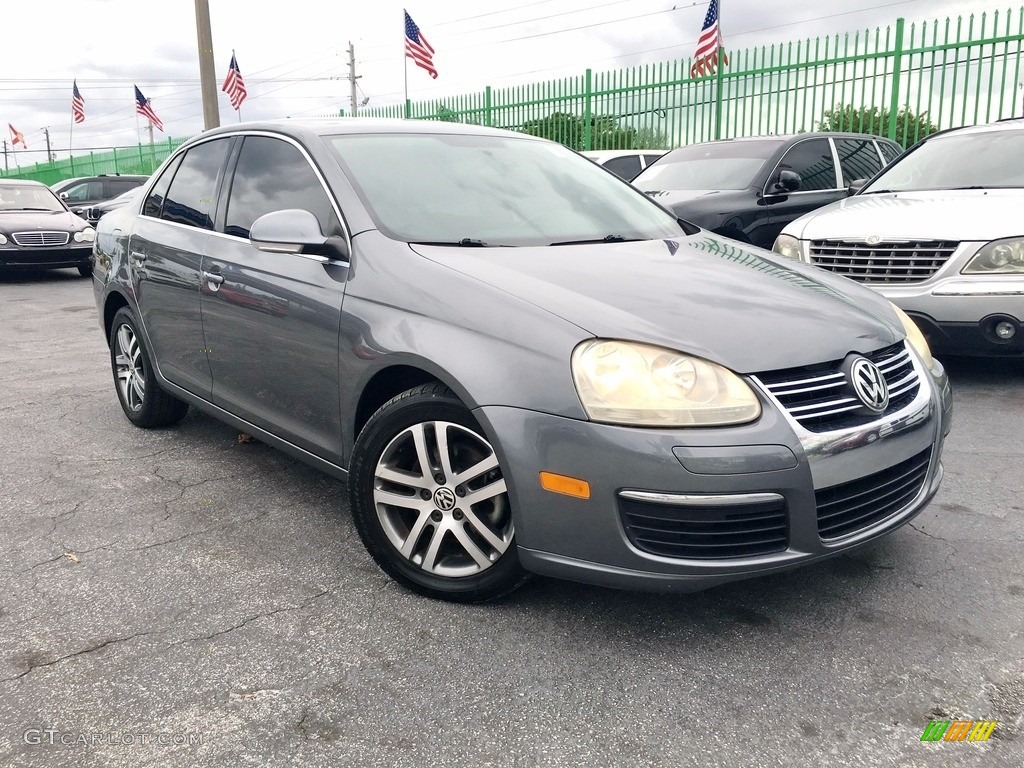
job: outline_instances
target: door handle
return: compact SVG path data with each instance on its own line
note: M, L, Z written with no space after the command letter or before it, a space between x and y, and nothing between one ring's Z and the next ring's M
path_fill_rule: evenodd
M203 280L209 283L212 289L215 290L224 282L224 277L220 274L203 271L202 274Z

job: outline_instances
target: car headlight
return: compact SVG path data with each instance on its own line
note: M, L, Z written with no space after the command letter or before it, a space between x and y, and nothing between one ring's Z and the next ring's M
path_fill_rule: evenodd
M634 426L720 426L750 422L761 414L761 406L754 392L738 375L723 367L705 360L651 345L611 340L598 339L581 343L573 352L571 364L575 385L588 416L595 421Z
M772 250L785 258L791 259L797 261L801 260L800 244L798 239L790 235L780 234L776 239L773 245Z
M95 239L95 231L91 226L74 234L74 240L77 242L93 242Z
M8 243L8 238L2 233L0 233L0 245L4 245Z
M928 368L933 368L933 359L927 342L924 336L912 318L907 315L904 311L894 304L890 304L893 308L903 325L908 340L921 357Z
M982 248L978 252L962 270L962 274L984 274L988 273L1011 274L1024 274L1024 237L1017 237L990 242Z

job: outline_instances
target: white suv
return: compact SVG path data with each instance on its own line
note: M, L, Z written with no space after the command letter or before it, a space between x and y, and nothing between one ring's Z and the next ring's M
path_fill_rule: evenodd
M807 262L862 283L885 295L915 319L934 350L956 355L1024 355L1024 118L942 132L926 138L871 180L853 196L803 216L785 227L772 248L783 256Z

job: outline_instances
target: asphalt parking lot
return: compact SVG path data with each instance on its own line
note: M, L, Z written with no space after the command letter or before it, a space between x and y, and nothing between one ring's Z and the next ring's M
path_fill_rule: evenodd
M810 568L685 596L629 594L540 578L498 605L460 607L416 597L383 576L364 551L347 512L345 485L258 443L239 443L236 431L194 411L173 430L143 431L130 426L118 407L89 281L67 271L0 278L0 642L0 766L888 766L1024 766L1024 361L948 361L955 392L955 423L944 454L946 477L935 502L912 523L879 543ZM929 720L996 720L994 735L985 743L921 742Z

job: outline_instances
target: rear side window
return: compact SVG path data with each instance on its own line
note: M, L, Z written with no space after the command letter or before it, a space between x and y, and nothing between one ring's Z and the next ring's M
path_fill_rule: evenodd
M129 190L140 186L141 182L135 180L123 179L106 179L107 191L106 196L110 198L115 197Z
M792 147L784 156L777 170L790 170L799 174L801 181L799 191L832 190L837 188L836 171L829 140L824 138L801 141Z
M172 181L160 214L160 219L205 229L213 229L213 215L219 174L227 154L229 139L220 139L199 144L186 152Z
M881 170L882 164L874 141L846 138L836 140L836 146L838 151L843 179L843 186L848 186L854 181L860 179L870 179Z
M287 209L301 209L313 213L319 222L322 233L327 236L340 233L340 225L324 187L303 154L292 144L275 138L260 136L249 136L244 139L235 170L228 199L225 230L226 234L247 238L254 220L267 213Z
M652 155L644 155L645 166L649 166L659 159L662 155L658 154L656 155L650 154Z
M178 155L165 169L151 190L144 204L142 211L143 215L155 217L159 217L169 187L177 169L181 161L182 155Z
M878 142L880 148L885 159L886 164L890 163L898 157L902 153L899 147L887 142Z
M604 163L604 167L627 181L633 179L640 173L641 169L640 159L638 155L633 155L614 158Z

